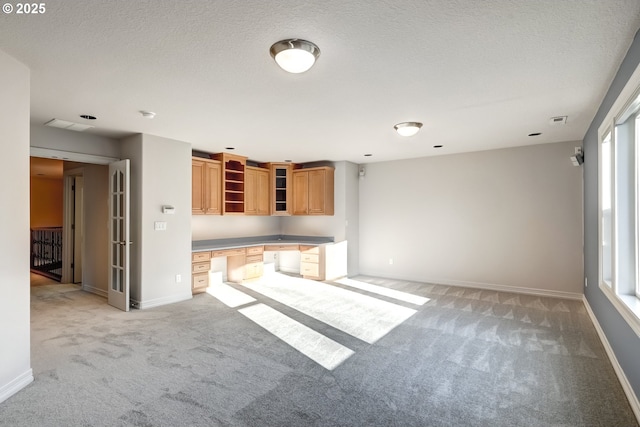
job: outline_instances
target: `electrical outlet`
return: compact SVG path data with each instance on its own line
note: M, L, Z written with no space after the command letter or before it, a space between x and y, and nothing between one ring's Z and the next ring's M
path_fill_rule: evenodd
M177 283L181 283L182 279L180 274L177 274L175 277L175 282Z

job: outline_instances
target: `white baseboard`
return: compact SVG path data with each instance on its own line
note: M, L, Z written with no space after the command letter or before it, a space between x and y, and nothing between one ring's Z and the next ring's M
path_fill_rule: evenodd
M108 295L107 291L102 289L96 288L92 286L83 284L81 289L87 292L95 294L108 299Z
M192 298L192 294L190 291L187 293L183 293L160 298L149 300L143 301L139 301L132 299L131 302L136 308L141 309L145 309L174 303L187 300Z
M588 314L596 330L608 356L620 383L639 424L640 422L640 403L615 355L615 354L603 330L600 325L587 300L586 297L583 297L583 302L586 308Z
M457 281L434 279L436 280L422 279L418 281L420 282L438 284L471 288L478 289L489 290L530 295L548 297L577 300L582 300L584 294L578 293L531 288L503 285L475 282Z
M30 368L29 370L20 375L10 382L4 386L0 387L0 403L1 403L21 390L29 384L34 381L33 372Z

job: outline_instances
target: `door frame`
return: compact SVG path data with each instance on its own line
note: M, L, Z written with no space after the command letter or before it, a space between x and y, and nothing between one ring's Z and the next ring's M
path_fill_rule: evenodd
M73 283L73 271L72 264L74 257L74 230L71 228L75 221L75 212L74 210L75 200L73 188L75 178L84 174L84 168L74 168L63 173L63 223L62 250L62 274L61 283Z

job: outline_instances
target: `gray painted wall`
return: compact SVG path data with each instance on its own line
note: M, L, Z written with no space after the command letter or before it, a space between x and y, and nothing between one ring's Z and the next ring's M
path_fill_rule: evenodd
M203 240L227 238L276 235L280 234L280 217L260 216L239 216L230 215L226 216L218 215L193 215L192 220L192 240Z
M29 205L29 132L30 100L30 72L27 67L0 51L0 118L0 135L5 148L3 155L3 166L0 170L0 178L4 184L2 191L3 199L10 208L0 210L0 222L4 225L0 242L0 311L0 384L0 403L33 380L30 362L30 310L29 243L28 237L30 212Z
M140 302L140 309L191 298L191 144L145 134L132 137L122 141L122 157L131 159L131 196L132 246L131 297ZM167 222L167 231L154 231L155 221ZM175 215L163 214L161 209L163 205L175 206ZM181 283L176 283L176 275L181 275L182 279Z
M365 178L360 181L360 273L411 280L501 289L510 286L520 291L578 296L582 295L582 169L572 166L569 158L580 143L566 142L452 155L367 164Z
M116 158L120 157L120 141L100 136L39 125L31 125L30 146L44 148L87 154Z
M599 288L598 283L598 167L598 141L597 130L632 74L640 63L640 35L636 34L635 38L590 127L583 141L585 154L584 173L584 234L585 238L584 259L586 274L588 285L584 290L587 300L607 337L620 364L636 395L640 395L640 364L637 359L640 352L640 339L633 331Z

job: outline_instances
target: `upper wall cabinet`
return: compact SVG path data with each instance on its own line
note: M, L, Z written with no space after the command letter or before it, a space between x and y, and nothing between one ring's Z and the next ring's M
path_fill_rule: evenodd
M198 214L221 215L221 165L219 161L197 158L192 158L192 214Z
M334 215L334 168L330 167L316 167L312 168L293 170L292 174L293 190L293 215Z
M270 215L269 198L270 189L269 182L269 169L246 166L245 171L245 215Z
M269 169L270 175L270 215L279 216L290 216L292 211L292 163L279 163L273 162L260 165Z
M226 153L217 153L212 158L221 162L222 170L222 214L244 214L245 210L244 198L245 194L245 171L247 158L242 156Z

